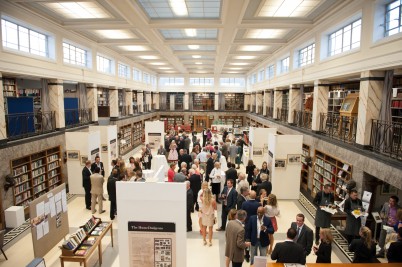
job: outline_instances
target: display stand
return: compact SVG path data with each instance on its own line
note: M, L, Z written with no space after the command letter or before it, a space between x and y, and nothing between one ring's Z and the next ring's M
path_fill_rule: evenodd
M152 152L156 152L158 148L159 150L160 145L164 145L164 122L162 121L146 121L145 124L145 143L150 145ZM152 153L155 154L157 153Z
M277 128L262 128L250 127L249 132L249 159L253 160L254 165L258 167L260 169L264 161L267 161L268 155L268 145L267 136L270 134L276 134L277 132ZM248 164L245 161L244 164Z
M111 162L113 159L117 159L119 155L117 147L112 145L115 143L117 139L117 126L115 125L110 125L108 126L89 126L89 130L90 132L99 131L100 133L101 151L100 157L102 162L103 162L105 174L106 178L111 172Z
M72 194L84 194L84 189L82 186L82 170L85 165L85 160L91 160L93 163L96 155L101 156L101 136L100 131L90 131L88 132L66 132L65 135L66 142L67 162L67 169L69 177L69 192Z
M276 195L278 199L299 199L300 191L300 182L301 160L303 137L302 135L286 135L268 134L268 166L270 173L273 191Z
M354 128L353 130L355 120L357 120L358 108L359 98L359 94L357 93L352 93L348 95L347 95L342 104L340 111L340 119L338 129L339 135L344 132L347 136L348 141L352 140L353 136Z
M31 223L31 229L34 252L34 257L43 257L69 233L69 225L67 208L66 187L64 183L54 189L34 200L29 204L29 208Z
M156 266L155 257L163 255L165 260L162 262L158 262L159 266L170 266L183 267L187 266L186 261L187 242L186 241L186 187L185 183L138 183L117 182L116 187L117 205L119 210L118 215L119 216L118 223L119 261L120 267L129 267L131 262L135 261L140 266ZM144 253L137 253L141 250Z

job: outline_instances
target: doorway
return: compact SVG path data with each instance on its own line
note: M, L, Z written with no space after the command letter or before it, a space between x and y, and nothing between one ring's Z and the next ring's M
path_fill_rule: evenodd
M204 127L209 128L210 126L210 122L208 118L208 116L194 116L194 128L197 132L201 132L204 128Z

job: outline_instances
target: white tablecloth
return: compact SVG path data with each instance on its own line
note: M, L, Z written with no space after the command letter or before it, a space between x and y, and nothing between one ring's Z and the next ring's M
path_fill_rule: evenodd
M166 174L169 168L169 166L167 162L166 157L163 155L156 155L155 157L154 155L151 161L151 170L154 170L152 171L157 172L160 166L164 166L163 173Z

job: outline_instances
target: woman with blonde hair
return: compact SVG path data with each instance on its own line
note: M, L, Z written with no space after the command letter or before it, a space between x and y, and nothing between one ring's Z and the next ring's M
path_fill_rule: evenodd
M376 257L375 259L376 251L376 246L372 239L372 235L371 231L368 227L362 226L360 230L359 234L361 238L359 239L354 239L349 246L349 251L354 252L353 264L354 263L371 263L376 262Z
M274 229L275 233L278 229L277 223L276 216L279 216L280 212L279 208L278 208L276 195L272 194L270 194L267 201L267 205L264 206L265 212L265 216L269 218ZM274 243L274 234L269 234L268 233L270 242L268 250L268 254L271 254L273 249Z
M126 181L128 176L127 170L125 165L125 161L123 160L119 160L119 180L122 181Z
M320 239L321 243L320 243L319 247L314 246L313 249L314 253L318 256L317 257L316 263L331 263L331 257L332 247L333 237L330 229L328 228L321 228L319 234Z
M208 245L212 246L213 225L215 224L215 211L217 208L216 202L214 198L210 189L206 188L203 192L202 210L201 208L202 213L203 239L204 245L206 245L207 243L206 238L206 234L207 226L209 229L208 236L209 240Z
M202 236L202 228L203 230L202 221L202 210L203 194L204 190L208 188L208 182L203 181L201 185L201 188L198 193L197 197L197 201L199 208L198 214L199 220L200 233Z

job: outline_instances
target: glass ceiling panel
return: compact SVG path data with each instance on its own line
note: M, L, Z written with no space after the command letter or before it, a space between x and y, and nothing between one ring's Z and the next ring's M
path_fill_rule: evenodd
M218 30L216 29L186 29L191 31L190 32L190 33L184 29L163 29L165 30L160 30L161 34L163 35L165 39L215 39L217 38Z
M214 45L199 45L197 49L192 49L187 45L171 45L171 48L176 51L185 51L187 50L194 51L194 53L197 53L197 51L214 51L216 50L216 46Z

